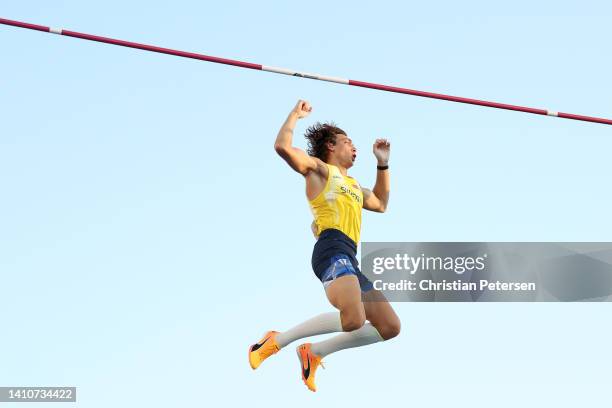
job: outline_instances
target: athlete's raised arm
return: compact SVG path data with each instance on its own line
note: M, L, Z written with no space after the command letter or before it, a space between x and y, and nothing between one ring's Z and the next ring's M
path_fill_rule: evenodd
M277 136L274 147L277 153L297 172L303 175L307 175L312 170L316 169L318 164L315 158L311 157L303 150L292 146L293 133L297 120L306 117L313 110L307 101L299 100L286 119Z
M377 139L373 146L373 152L377 160L377 173L375 186L371 191L367 189L362 189L364 198L364 202L363 207L368 210L378 212L385 212L388 204L390 188L390 179L388 167L388 163L390 154L390 143L385 139Z

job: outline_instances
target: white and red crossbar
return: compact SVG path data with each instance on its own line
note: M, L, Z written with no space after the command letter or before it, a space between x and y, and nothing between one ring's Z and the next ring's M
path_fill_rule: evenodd
M205 55L126 41L55 28L43 26L0 18L0 24L7 25L99 42L149 51L234 66L300 77L368 88L417 96L444 100L501 109L511 110L534 114L551 116L569 119L612 125L612 119L600 118L560 112L544 109L540 109L500 103L454 96L379 84L303 72L294 71L289 69L274 67Z

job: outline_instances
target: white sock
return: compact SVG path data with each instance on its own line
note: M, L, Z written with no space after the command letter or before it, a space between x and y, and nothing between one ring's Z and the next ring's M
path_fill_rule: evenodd
M358 347L382 341L384 340L375 327L368 323L366 323L360 328L356 330L339 334L328 339L311 345L312 352L322 357L337 351L349 348Z
M284 332L280 333L276 336L276 341L281 348L296 340L310 336L337 332L341 332L342 328L340 316L340 312L329 312L327 313L323 313L308 320Z

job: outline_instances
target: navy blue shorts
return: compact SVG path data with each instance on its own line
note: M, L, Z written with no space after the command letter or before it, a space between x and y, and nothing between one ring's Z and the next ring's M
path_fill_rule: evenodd
M314 247L311 262L314 273L326 288L331 282L340 277L346 275L354 275L358 278L362 293L373 289L373 285L360 270L358 262L356 258L357 250L355 243L347 235L340 231L335 229L327 229L321 233Z

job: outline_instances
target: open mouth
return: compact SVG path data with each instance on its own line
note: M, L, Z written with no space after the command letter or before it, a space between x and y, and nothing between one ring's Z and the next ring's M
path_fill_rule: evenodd
M353 163L356 159L356 157L355 153L352 157L352 158Z

